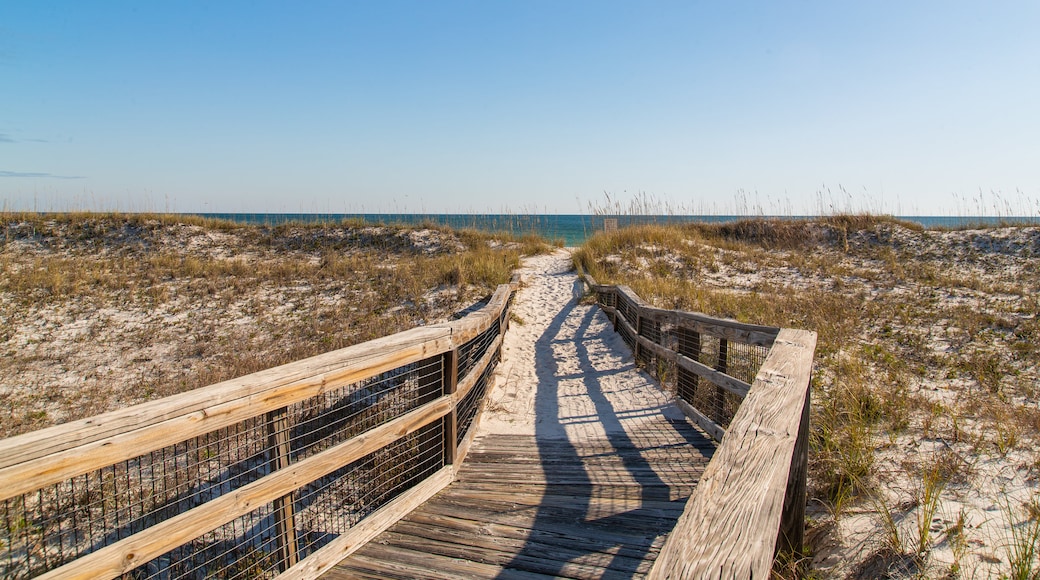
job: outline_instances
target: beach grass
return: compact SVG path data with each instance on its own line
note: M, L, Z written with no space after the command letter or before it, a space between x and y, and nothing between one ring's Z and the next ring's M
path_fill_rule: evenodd
M1040 364L1040 271L1033 266L1040 255L1040 228L1009 226L939 230L876 215L839 215L810 219L748 219L726 224L643 225L595 235L575 253L575 263L602 283L627 285L656 307L695 311L751 323L816 330L820 335L814 369L810 469L810 514L832 521L832 534L817 547L820 552L842 545L842 535L866 533L870 537L849 560L855 562L886 550L907 556L923 574L988 562L982 545L994 546L1002 536L1000 518L985 519L984 501L966 500L972 492L996 501L1003 495L987 483L997 473L1009 474L1019 489L1035 488L1039 475L1036 450L1040 421L1038 368ZM959 545L950 532L937 539L936 522L964 508L976 526L963 532ZM906 529L882 525L886 518L864 518L861 513L882 510L894 521L909 522ZM955 545L974 547L966 553L952 551ZM997 566L986 573L1011 573Z

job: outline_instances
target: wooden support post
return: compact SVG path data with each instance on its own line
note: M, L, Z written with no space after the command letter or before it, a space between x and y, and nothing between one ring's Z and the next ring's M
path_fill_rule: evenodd
M714 397L714 420L720 425L728 425L729 421L724 415L725 399L725 390L720 386L716 385ZM719 341L717 363L714 370L724 374L727 372L728 360L728 340L720 338Z
M635 361L637 366L639 366L642 360L642 348L638 339L642 334L643 317L640 315L638 309L636 315L635 335L633 347Z
M274 513L277 541L277 557L280 571L284 571L297 563L299 556L294 520L292 493L274 499ZM287 406L268 413L266 419L268 435L269 461L269 470L274 472L288 467L291 450L290 433Z
M451 465L455 463L458 447L458 402L453 399L451 412L444 417L445 424L444 435L444 465ZM457 348L442 354L442 373L443 395L453 396L457 390L458 382L458 353Z
M794 450L781 519L777 548L778 552L791 553L796 560L804 557L804 526L807 495L807 481L810 411L811 395L807 387L797 439Z

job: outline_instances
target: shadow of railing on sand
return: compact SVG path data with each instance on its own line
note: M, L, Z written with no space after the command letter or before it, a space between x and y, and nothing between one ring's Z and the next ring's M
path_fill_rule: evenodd
M605 370L597 367L589 347L607 348L603 341L617 343L604 316L597 308L578 305L572 302L560 311L536 342L536 366L538 378L536 432L546 485L545 497L560 496L569 498L570 504L563 508L554 502L543 502L537 509L530 538L507 568L526 568L532 560L540 559L541 574L564 575L564 566L591 565L608 571L610 577L629 577L647 572L646 558L660 537L674 526L690 490L676 498L642 451L661 448L662 438L674 445L676 438L710 458L714 442L681 419L671 418L661 422L674 432L667 437L652 431L633 435L626 431L621 422L632 413L617 409L604 388L605 378L618 373L631 372L634 365L631 354L622 348L611 354L625 360L623 368ZM616 457L622 469L613 476L629 478L635 485L631 494L626 493L628 504L640 506L618 513L602 516L596 503L607 490L598 484L595 469L586 465L593 455L599 458ZM559 437L570 427L572 432L579 418L569 422L561 417L560 397L572 395L559 392L561 381L579 381L595 412L587 414L589 421L601 423L606 437ZM554 548L544 545L542 540L568 533L568 526L560 523L565 518L582 531L581 537L572 537L563 550L556 539ZM556 350L575 347L576 369L568 363L569 372L562 370ZM547 548L556 551L565 562L553 562L543 557ZM658 415L664 409L655 407L644 411ZM674 509L660 509L665 502Z

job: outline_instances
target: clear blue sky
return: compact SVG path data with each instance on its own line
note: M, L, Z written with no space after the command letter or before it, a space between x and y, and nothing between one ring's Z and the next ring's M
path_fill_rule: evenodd
M745 205L783 214L860 209L900 214L973 214L981 190L985 206L1010 203L1040 214L1040 1L637 2L540 0L452 2L245 1L109 2L0 0L0 205L16 209L95 209L254 212L582 212L609 193L623 200L637 192L697 213L728 213Z

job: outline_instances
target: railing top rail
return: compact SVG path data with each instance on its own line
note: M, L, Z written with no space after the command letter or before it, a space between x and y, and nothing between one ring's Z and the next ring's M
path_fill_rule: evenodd
M509 284L500 285L484 307L460 320L410 330L233 379L191 391L20 435L0 440L0 500L9 498L200 435L302 400L338 386L363 380L404 365L446 352L484 331L494 322L520 281L515 275Z
M769 346L780 331L779 327L751 324L729 319L714 317L702 313L663 309L648 304L630 288L624 285L609 285L599 284L588 274L580 273L592 290L599 292L616 292L622 294L638 306L647 317L657 320L679 323L688 322L706 333L743 342L765 346Z

